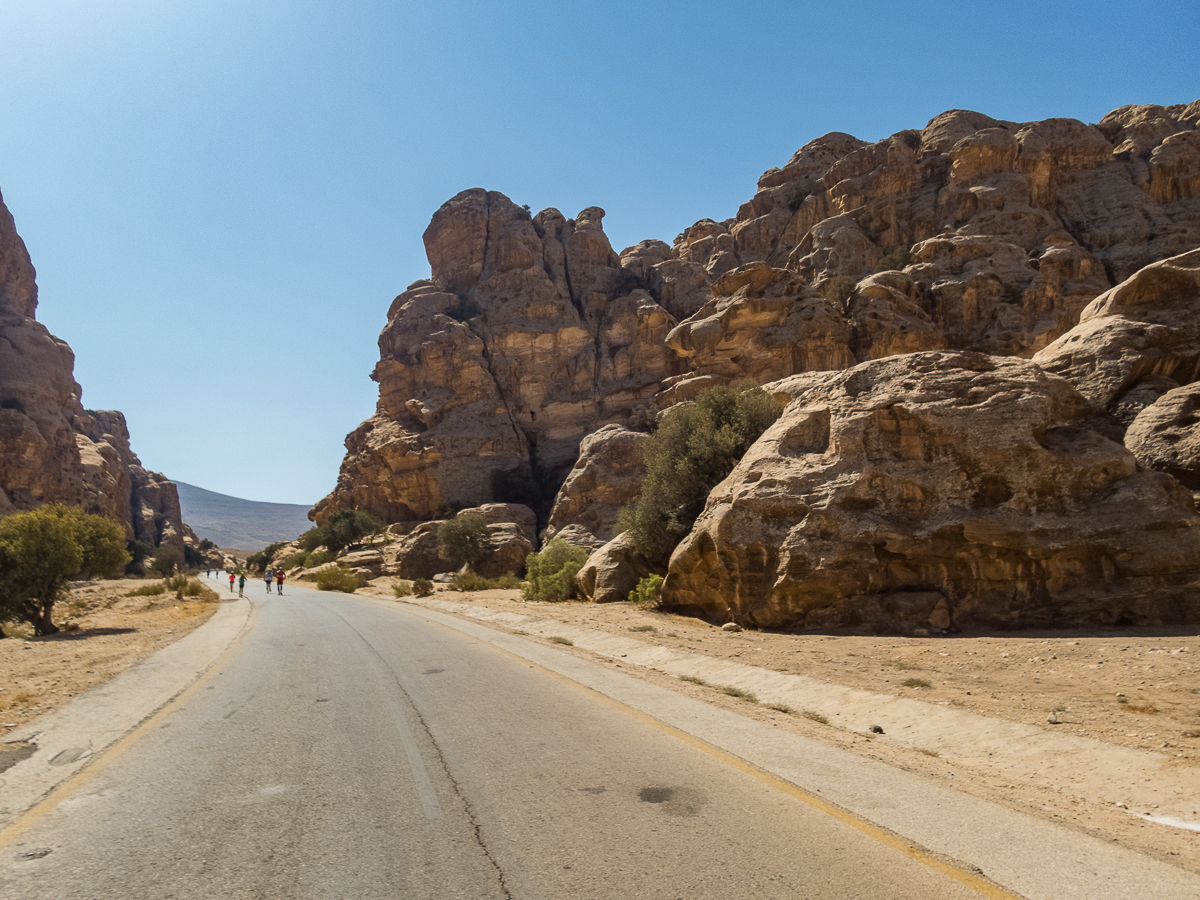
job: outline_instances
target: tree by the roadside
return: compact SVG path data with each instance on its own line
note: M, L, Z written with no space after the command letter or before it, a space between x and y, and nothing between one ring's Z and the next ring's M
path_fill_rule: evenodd
M561 538L552 538L541 551L529 555L526 560L527 572L526 579L521 588L521 599L527 601L561 601L573 598L577 592L576 575L587 560L589 554L583 548L570 544Z
M311 551L323 546L336 554L367 536L377 534L384 530L384 525L370 514L360 510L342 510L335 513L322 525L310 529L302 534L297 540L302 550Z
M52 622L52 607L72 579L114 575L130 560L123 530L110 520L58 503L30 511L15 513L0 519L0 620L24 620L31 623L37 636L52 634L59 630Z
M465 565L475 567L486 558L490 551L488 526L483 517L475 513L460 513L442 523L438 531L438 550L440 558L456 570Z
M729 474L755 440L779 417L782 409L772 396L753 383L745 386L718 386L698 394L694 402L673 407L642 444L647 473L638 499L621 511L618 528L628 533L636 549L650 564L664 569L674 548L691 529L713 488Z

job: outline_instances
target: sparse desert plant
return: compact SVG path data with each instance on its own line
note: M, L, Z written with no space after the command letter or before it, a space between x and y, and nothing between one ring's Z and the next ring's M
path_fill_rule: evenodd
M857 282L851 277L840 275L829 279L820 286L820 294L840 311L845 309L847 302L854 292Z
M630 626L627 630L631 632L655 632L657 629L652 625L644 624L642 625Z
M782 408L773 397L752 381L733 386L718 386L699 393L693 403L676 405L664 417L656 430L643 441L643 454L648 471L638 498L621 512L617 528L628 534L635 548L653 566L665 569L671 552L692 527L712 489L729 474L751 444L779 417Z
M918 678L913 677L905 680L902 684L904 687L915 688L920 688L924 689L932 687L931 682L926 679Z
M395 597L401 598L413 595L414 589L414 585L412 581L406 580L398 580L391 583L391 588Z
M353 593L365 584L364 579L358 573L338 565L325 568L316 574L316 584L319 590Z
M560 538L552 538L541 551L532 554L526 559L527 577L521 588L521 599L527 601L564 601L577 595L576 575L587 559L587 551Z
M487 590L494 586L492 581L472 571L468 566L463 566L453 577L449 585L451 589L460 592L466 592Z
M935 758L940 758L940 751L923 748L916 748L919 752L927 756Z
M569 646L573 646L573 641L565 637L555 635L548 638L548 640L552 643Z
M128 592L127 596L133 597L136 596L158 596L166 593L167 589L166 585L162 582L155 582L150 584L144 585Z
M887 271L902 270L911 262L911 255L908 247L904 245L897 245L889 250L874 267L874 273L879 273Z
M1200 738L1200 729L1193 729L1184 732L1182 737L1189 738Z
M801 713L805 718L823 725L828 725L829 722L827 717L811 709L803 709Z
M423 578L419 578L413 581L413 594L417 597L426 597L431 595L434 591L434 587L433 582L428 579Z
M689 675L682 675L678 678L683 681L702 686L706 686L708 682L700 677Z
M903 671L920 671L922 667L903 661L895 661L892 663L894 667Z
M758 701L756 695L751 692L745 690L734 686L722 686L720 689L724 694L750 702L757 703Z
M1135 700L1127 703L1126 708L1131 712L1146 715L1157 715L1159 711L1157 707L1152 701L1144 700Z
M790 715L796 715L796 710L785 704L766 704L767 708L776 711Z
M519 588L523 580L513 573L506 573L493 580L493 587L497 589L510 590Z
M628 596L629 601L642 608L652 608L657 607L660 601L660 589L664 579L661 575L651 574L641 579Z

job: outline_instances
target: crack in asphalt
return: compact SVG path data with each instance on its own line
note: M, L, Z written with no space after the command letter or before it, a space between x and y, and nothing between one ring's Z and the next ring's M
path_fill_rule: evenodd
M399 675L387 660L361 632L335 610L329 610L360 638L372 654L387 671L434 749L438 764L463 807L476 843L484 857L495 871L500 891L506 900L514 900L503 869L492 853L483 835L482 826L477 817L474 807L452 771L426 720L404 687Z

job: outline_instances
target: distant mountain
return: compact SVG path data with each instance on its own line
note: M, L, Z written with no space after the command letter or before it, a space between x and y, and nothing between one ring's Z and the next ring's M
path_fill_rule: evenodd
M303 505L251 501L214 492L181 482L177 482L183 521L188 523L199 537L211 540L221 547L258 552L272 542L294 540L299 534L313 526L306 516L311 506Z

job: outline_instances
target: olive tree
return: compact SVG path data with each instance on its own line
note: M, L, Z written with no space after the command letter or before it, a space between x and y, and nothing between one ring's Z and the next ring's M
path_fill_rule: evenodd
M36 635L48 635L58 631L51 618L54 604L72 579L113 575L130 561L123 529L108 519L60 504L53 504L31 511L14 513L0 520L0 620L24 620L32 623Z

